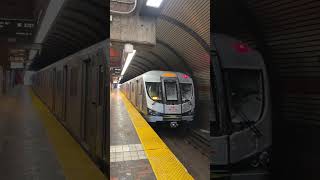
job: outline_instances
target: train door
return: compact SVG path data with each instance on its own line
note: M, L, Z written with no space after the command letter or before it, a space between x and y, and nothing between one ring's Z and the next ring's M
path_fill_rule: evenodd
M56 101L56 91L57 93L56 86L57 88L56 84L57 80L56 82L56 68L54 68L52 72L52 110L55 115L56 113L56 105L55 107Z
M3 69L1 65L0 67L0 95L2 95L3 91Z
M63 101L62 105L63 103L62 120L64 122L66 122L67 118L67 105L68 89L68 67L66 64L63 69Z
M87 65L88 82L87 91L88 93L86 101L85 120L85 135L86 143L89 149L89 151L98 156L101 156L101 149L102 139L101 141L102 129L101 131L102 126L101 122L102 122L103 101L101 98L103 92L99 89L103 88L103 72L104 72L103 68L99 63L99 58L97 54Z
M181 96L179 88L179 83L177 78L175 77L161 77L163 90L164 104L164 113L170 115L177 114L181 114Z
M88 107L88 102L90 101L89 96L89 86L90 88L89 80L89 76L91 71L90 66L90 59L86 59L88 60L83 61L82 66L82 106L81 130L81 138L82 142L86 147L88 144L89 137L88 130L89 126L88 121L88 112L89 114Z
M133 86L133 94L132 103L133 103L136 108L137 106L137 101L136 103L137 97L137 81L135 80L134 79L132 84Z
M131 102L132 98L132 93L133 89L132 86L132 82L130 82L129 85L129 99Z
M106 130L104 129L105 127L105 116L104 112L106 111L105 101L107 94L105 90L105 84L106 78L105 73L105 69L104 65L99 62L98 61L99 65L97 67L98 71L97 76L98 80L97 85L98 93L97 98L98 98L97 102L96 113L97 120L96 127L97 127L96 132L96 155L99 157L103 157L104 151L103 149L106 147L105 142L105 135L104 135ZM102 58L100 59L99 57L100 61Z
M137 94L137 106L140 111L142 111L142 102L143 88L142 79L138 79L140 80L137 80L138 91L137 92L138 96Z

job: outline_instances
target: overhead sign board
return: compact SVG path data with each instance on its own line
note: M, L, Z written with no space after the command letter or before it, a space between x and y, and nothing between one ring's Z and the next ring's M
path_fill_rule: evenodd
M0 36L7 37L24 38L30 38L32 37L35 24L34 20L32 19L16 19L4 18L0 18Z
M10 68L13 69L23 69L24 67L24 63L11 62Z

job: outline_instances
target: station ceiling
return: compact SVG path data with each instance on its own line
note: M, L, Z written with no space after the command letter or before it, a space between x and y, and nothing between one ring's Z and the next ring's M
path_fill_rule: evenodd
M108 4L104 1L98 0L65 0L63 5L49 31L45 39L42 44L42 51L40 55L35 58L32 64L31 69L37 70L41 68L65 57L87 47L103 40L107 39L108 34L107 13Z
M9 67L9 58L11 49L17 48L17 44L25 44L29 43L32 39L32 34L33 28L24 28L22 23L35 24L35 18L42 7L43 3L45 3L45 0L43 0L41 4L37 4L39 0L30 0L26 1L14 0L1 0L0 3L0 61L0 65L5 67ZM16 25L20 22L22 26L18 27Z
M209 100L210 78L210 7L210 0L164 0L163 8L160 15L157 20L156 34L157 42L156 46L151 50L137 52L128 69L122 81L128 80L150 70L169 70L189 73L193 78L198 88L200 99Z

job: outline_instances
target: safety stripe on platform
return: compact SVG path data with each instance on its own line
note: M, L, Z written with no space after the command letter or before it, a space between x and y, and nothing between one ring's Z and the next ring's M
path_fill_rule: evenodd
M39 111L41 118L46 129L47 134L49 140L53 146L58 158L60 164L64 172L64 174L67 180L103 180L107 179L99 169L89 157L81 147L51 113L48 109L34 93L31 89L29 91L32 98L32 102Z
M128 111L128 113L146 153L148 159L154 172L157 179L162 180L189 180L194 179L188 172L183 165L170 150L157 134L150 126L125 96L124 94L120 92L123 101Z

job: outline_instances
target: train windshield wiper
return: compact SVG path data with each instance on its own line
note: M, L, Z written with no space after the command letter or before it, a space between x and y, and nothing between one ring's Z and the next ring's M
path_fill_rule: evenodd
M256 124L251 124L252 120L251 122L249 119L243 111L239 108L235 109L235 112L240 116L242 121L243 121L245 126L249 128L250 128L251 131L254 132L255 135L259 138L263 136L263 135L259 129L254 125Z

